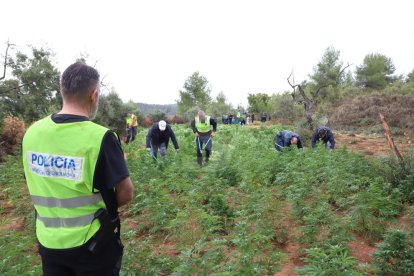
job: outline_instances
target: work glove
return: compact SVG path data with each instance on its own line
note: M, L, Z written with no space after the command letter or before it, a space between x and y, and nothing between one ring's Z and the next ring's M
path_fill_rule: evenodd
M147 152L150 153L151 152L151 148L146 148Z
M179 149L175 149L175 152L178 153L179 151Z

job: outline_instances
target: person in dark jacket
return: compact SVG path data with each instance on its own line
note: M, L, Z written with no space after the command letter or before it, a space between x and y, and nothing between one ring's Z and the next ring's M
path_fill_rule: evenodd
M303 148L300 137L298 134L288 130L283 130L279 132L278 132L275 138L275 147L277 151L281 151L281 149L286 148L290 148L291 145L297 145L298 148Z
M335 142L334 137L332 131L329 127L325 126L321 126L315 131L312 137L312 147L315 148L318 142L321 140L324 145L325 143L325 148L330 149L334 149L335 145Z
M165 156L168 148L169 140L171 139L174 145L175 150L178 151L179 147L174 133L171 127L163 120L162 120L157 123L154 123L152 127L150 128L146 137L146 145L147 151L152 153L157 158L158 149L160 149L160 153L161 157Z
M215 120L209 116L205 115L204 111L199 111L197 116L195 118L191 123L191 127L194 133L196 138L196 142L197 162L201 168L203 161L202 153L203 145L205 149L206 155L205 162L208 162L211 152L213 143L212 139L215 135L217 124Z

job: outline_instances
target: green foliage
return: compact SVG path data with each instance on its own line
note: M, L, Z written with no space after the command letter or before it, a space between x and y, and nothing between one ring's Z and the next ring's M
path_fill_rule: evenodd
M154 160L143 147L147 130L140 128L136 140L128 145L123 145L131 177L135 185L135 199L122 210L122 238L125 245L122 273L129 275L275 275L287 259L286 246L293 244L298 246L298 252L306 252L305 265L297 272L306 275L351 275L360 273L357 268L358 262L350 256L346 245L356 234L369 239L380 238L388 227L388 221L400 215L402 195L397 184L400 178L388 181L393 170L383 163L367 159L344 149L329 151L322 147L315 149L292 150L281 153L275 151L273 144L275 134L286 126L278 125L256 128L228 125L220 126L213 140L213 153L208 164L199 169L196 160L194 136L188 125L172 125L180 146L180 151L176 156L170 147L166 157ZM35 275L40 269L40 260L33 249L35 242L30 198L26 191L18 156L7 160L6 166L0 166L1 208L3 225L9 225L8 216L29 217L25 225L27 229L13 233L0 240L1 258L6 266L1 274L12 274L11 266L18 271L33 271ZM2 205L3 199L14 204L12 214Z
M285 93L276 95L272 95L269 104L272 108L271 112L272 116L275 120L284 121L284 122L293 123L298 120L300 120L303 116L303 107L294 102L290 93L286 91Z
M36 253L37 248L34 225L34 213L24 180L22 173L21 162L20 156L8 156L4 163L0 163L0 275L41 275L40 259Z
M326 49L324 53L320 62L316 66L313 70L313 74L309 76L311 80L315 83L315 87L324 87L319 92L321 98L326 98L330 95L333 95L334 98L338 92L337 85L341 86L345 78L344 74L340 74L342 69L343 63L339 60L340 52L339 50L335 50L332 46ZM329 86L335 86L336 88L331 87Z
M249 112L258 114L263 113L269 113L270 111L269 100L270 102L270 96L264 93L250 94L249 92L248 96L248 100L249 108L248 107Z
M408 83L414 83L414 69L409 73L407 74L406 81Z
M404 164L402 164L393 156L380 159L378 164L382 169L381 173L384 177L392 186L399 194L400 200L405 203L414 203L414 156L407 154L405 158Z
M8 59L8 67L12 69L11 74L11 78L0 83L0 118L9 115L23 117L26 122L32 122L58 110L61 105L60 87L59 85L60 73L52 63L53 54L49 51L44 49L39 49L33 47L30 56L18 51L15 56Z
M384 241L379 244L373 255L373 263L376 270L376 274L381 275L412 275L414 272L414 241L408 232L397 229L389 229L384 237Z
M365 56L365 57L362 65L356 68L356 77L357 83L361 86L365 88L379 90L383 89L394 81L394 77L391 75L395 72L395 67L391 59L381 54L369 54Z
M96 117L96 122L105 126L120 133L124 132L125 126L125 114L128 110L126 105L122 101L116 91L113 88L109 94L105 94L100 96L98 113Z
M185 82L183 88L185 89L180 91L180 98L177 102L178 109L180 114L183 115L191 108L195 106L205 111L207 107L210 104L211 100L210 94L210 90L207 79L198 72L194 72Z
M224 114L228 114L232 110L232 106L227 101L226 97L223 92L220 92L207 109L207 113L216 118L220 118Z
M151 117L151 119L155 122L157 122L161 120L167 120L167 116L166 113L160 110L156 110L156 111L150 114L149 117Z
M304 259L307 264L303 267L296 270L299 276L300 275L360 275L356 270L356 266L357 262L355 258L350 256L348 249L342 246L338 245L329 245L323 248L316 247L307 249L306 252L307 255Z

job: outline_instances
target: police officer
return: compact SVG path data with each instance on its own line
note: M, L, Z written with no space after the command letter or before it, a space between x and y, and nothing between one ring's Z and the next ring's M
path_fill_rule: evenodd
M325 148L330 149L334 149L335 145L335 141L334 136L331 129L329 127L325 126L321 126L315 131L312 137L312 147L315 148L317 143L321 140L322 142L325 146Z
M303 148L300 137L298 134L288 130L282 130L276 134L275 141L275 147L277 151L281 151L284 148L290 148L291 145L297 145L298 148Z
M211 154L212 147L212 143L213 143L212 139L215 135L217 124L215 120L209 116L205 115L204 111L199 111L197 116L195 118L191 123L191 127L194 133L196 138L196 142L197 162L201 168L203 163L202 150L204 146L206 153L205 162L208 162Z
M156 158L157 156L158 149L160 149L160 153L161 157L165 156L168 148L169 140L171 139L173 143L175 150L178 151L179 147L174 133L171 127L163 120L162 120L157 123L154 123L152 127L150 128L146 137L146 145L147 151L152 153Z
M130 112L127 113L126 122L126 127L127 135L126 144L128 144L131 140L131 142L134 141L137 133L137 128L138 124L137 121L137 117L135 114L131 114Z
M99 74L97 70L83 63L74 63L65 70L61 79L61 93L63 100L63 106L60 112L46 117L33 124L26 133L23 140L22 149L24 170L28 187L36 213L36 231L44 275L115 275L119 274L123 248L119 236L119 225L118 208L133 199L133 187L125 161L118 136L106 128L92 122L98 109L99 95Z

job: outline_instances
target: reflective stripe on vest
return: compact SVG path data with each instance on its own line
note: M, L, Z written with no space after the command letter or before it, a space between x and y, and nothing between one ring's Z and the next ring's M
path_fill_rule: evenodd
M31 196L33 204L36 205L52 208L52 207L69 208L73 208L82 206L95 204L103 200L101 194L97 193L92 195L61 199L53 197L46 197L33 195Z
M210 120L210 116L205 116L205 121L203 124L200 120L198 116L196 117L195 118L195 125L197 129L198 132L202 133L206 133L210 131L211 129Z
M78 217L68 218L54 218L42 217L38 215L37 216L37 220L41 221L46 227L54 228L69 227L73 227L84 226L88 225L93 221L95 213L91 213L93 214L90 214Z

